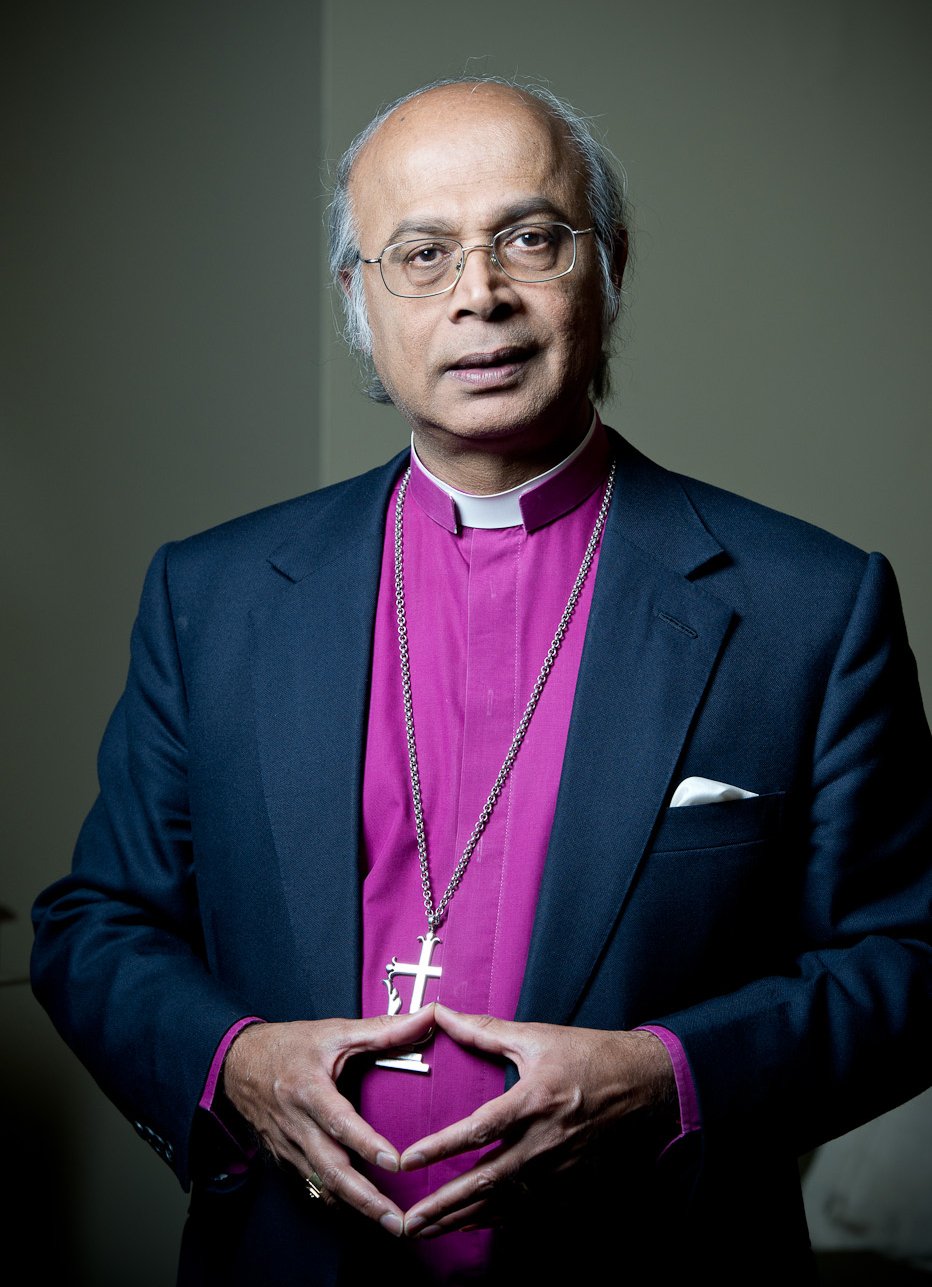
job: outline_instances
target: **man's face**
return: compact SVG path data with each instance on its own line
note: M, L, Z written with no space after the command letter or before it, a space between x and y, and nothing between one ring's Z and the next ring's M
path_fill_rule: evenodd
M483 441L492 449L543 446L586 428L591 414L586 393L601 352L602 283L592 234L578 238L577 264L570 275L542 283L516 283L492 265L488 251L473 251L455 288L440 296L399 299L385 288L377 265L362 265L375 368L396 405L415 431L447 450L457 447L452 439ZM468 246L489 243L496 232L519 222L553 220L581 229L590 226L580 161L542 110L516 92L501 87L465 85L432 90L397 110L372 138L355 164L350 185L362 256L374 259L388 243L431 235L453 236Z

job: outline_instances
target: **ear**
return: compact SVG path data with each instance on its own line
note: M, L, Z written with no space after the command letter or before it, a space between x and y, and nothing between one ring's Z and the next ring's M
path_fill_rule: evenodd
M339 272L339 279L340 285L345 295L349 296L352 288L353 270L346 268L342 268Z

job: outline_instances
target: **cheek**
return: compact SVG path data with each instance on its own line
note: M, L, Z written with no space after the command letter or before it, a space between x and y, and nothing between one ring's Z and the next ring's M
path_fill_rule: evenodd
M419 301L410 301L399 299L385 292L387 298L379 301L374 310L370 302L370 322L373 339L373 353L376 358L391 363L398 360L399 354L424 352L430 330L429 321L424 315L424 310L418 308Z
M380 308L376 317L370 314L372 338L372 358L378 368L392 369L396 365L400 364L404 354L409 351L408 337L409 326L405 324L406 320L398 311L389 306Z
M556 347L569 367L589 366L601 350L600 306L595 292L591 299L576 291L568 291L551 313L552 334L558 339Z
M600 314L600 294L597 283L590 273L578 276L574 273L553 283L560 288L552 302L552 317L561 330L583 329L588 332L598 321Z
M604 338L603 325L603 303L600 279L592 279L585 291L577 296L574 302L574 325L581 346L597 360L602 351Z
M429 376L429 359L431 336L434 327L413 308L380 308L377 318L371 320L372 340L372 363L398 406L411 405L425 395ZM403 305L408 301L397 301Z

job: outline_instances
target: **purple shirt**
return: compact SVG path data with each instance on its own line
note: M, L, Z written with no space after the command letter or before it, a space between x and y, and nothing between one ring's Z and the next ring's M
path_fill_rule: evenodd
M495 529L459 525L456 503L414 462L404 514L405 589L414 719L434 904L438 904L494 783L569 597L604 494L609 444L598 420L581 452L520 497L521 524ZM526 963L539 886L548 846L597 561L597 555L512 771L438 932L432 963L443 968L441 978L428 980L425 998L467 1012L514 1018ZM394 593L394 494L386 528L377 614L363 794L364 855L362 1004L364 1017L387 1011L386 966L392 958L414 964L426 929L406 747ZM374 1068L362 1079L361 1115L400 1149L462 1117L504 1090L504 1066L470 1053L440 1032L422 1053L430 1074ZM456 1234L417 1245L439 1279L483 1263L490 1235L484 1231ZM376 1183L404 1209L474 1163L476 1153L407 1174L372 1173ZM410 1006L412 979L395 977L405 1012Z

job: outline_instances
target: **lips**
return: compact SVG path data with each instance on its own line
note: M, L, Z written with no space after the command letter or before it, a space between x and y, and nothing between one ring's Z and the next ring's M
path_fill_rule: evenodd
M528 361L534 357L536 350L528 346L508 345L493 350L479 351L464 355L446 367L446 375L462 388L478 393L505 391L521 384Z
M532 348L520 346L506 346L490 351L482 351L466 354L449 365L447 369L453 371L462 371L486 368L496 368L509 367L525 362L532 354Z

